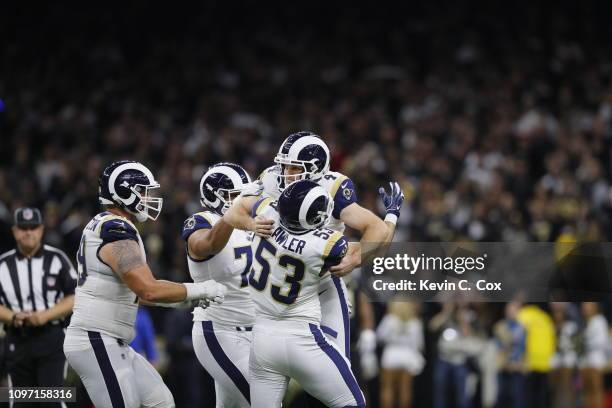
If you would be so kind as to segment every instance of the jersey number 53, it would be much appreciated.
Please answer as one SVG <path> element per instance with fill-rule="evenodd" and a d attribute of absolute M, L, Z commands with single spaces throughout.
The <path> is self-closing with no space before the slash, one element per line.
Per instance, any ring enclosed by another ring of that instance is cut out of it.
<path fill-rule="evenodd" d="M 257 278 L 256 275 L 255 267 L 252 268 L 249 277 L 249 284 L 257 290 L 262 291 L 266 289 L 267 283 L 271 270 L 270 262 L 275 262 L 279 266 L 287 271 L 283 285 L 279 286 L 272 284 L 270 289 L 271 295 L 278 302 L 289 305 L 295 302 L 301 289 L 301 282 L 304 277 L 305 267 L 303 261 L 286 254 L 276 258 L 277 247 L 265 240 L 261 240 L 255 252 L 255 259 L 261 268 Z M 272 259 L 264 257 L 265 251 L 275 257 Z"/>

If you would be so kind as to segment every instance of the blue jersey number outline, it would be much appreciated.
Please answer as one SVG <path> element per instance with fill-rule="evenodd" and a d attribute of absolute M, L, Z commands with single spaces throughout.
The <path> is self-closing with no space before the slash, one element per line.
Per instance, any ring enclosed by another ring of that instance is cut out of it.
<path fill-rule="evenodd" d="M 285 254 L 276 259 L 279 266 L 287 270 L 284 282 L 290 285 L 289 290 L 287 295 L 281 294 L 281 287 L 276 285 L 271 285 L 271 294 L 274 300 L 287 305 L 293 304 L 296 300 L 301 289 L 301 282 L 304 277 L 305 271 L 305 263 L 301 260 Z M 271 266 L 269 260 L 263 257 L 263 250 L 268 251 L 271 255 L 276 256 L 277 248 L 270 242 L 262 239 L 255 252 L 255 261 L 262 267 L 258 277 L 259 278 L 255 278 L 255 268 L 252 268 L 249 278 L 249 284 L 257 290 L 262 291 L 266 288 Z M 289 273 L 289 267 L 292 267 L 292 273 Z"/>
<path fill-rule="evenodd" d="M 248 273 L 251 271 L 253 258 L 251 247 L 250 244 L 246 246 L 236 247 L 234 249 L 234 255 L 236 260 L 241 259 L 244 255 L 246 258 L 246 265 L 241 275 L 241 288 L 246 287 L 249 285 Z"/>
<path fill-rule="evenodd" d="M 87 277 L 86 254 L 85 256 L 86 241 L 85 234 L 83 234 L 79 245 L 79 249 L 77 252 L 77 260 L 78 286 L 82 286 L 85 282 Z"/>

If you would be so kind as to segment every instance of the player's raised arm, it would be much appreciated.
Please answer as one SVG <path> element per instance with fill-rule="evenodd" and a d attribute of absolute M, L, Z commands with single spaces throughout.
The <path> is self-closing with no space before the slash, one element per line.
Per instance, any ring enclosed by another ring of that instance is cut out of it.
<path fill-rule="evenodd" d="M 340 213 L 340 219 L 348 226 L 361 232 L 362 237 L 359 243 L 353 243 L 349 245 L 349 249 L 347 254 L 339 265 L 333 267 L 329 270 L 336 276 L 343 276 L 349 273 L 356 267 L 361 265 L 362 259 L 366 259 L 372 256 L 393 238 L 396 224 L 404 197 L 398 183 L 391 182 L 391 192 L 388 195 L 383 189 L 379 191 L 386 209 L 386 216 L 384 221 L 382 220 L 371 211 L 354 202 L 342 209 Z M 365 251 L 363 244 L 368 244 Z"/>
<path fill-rule="evenodd" d="M 102 261 L 111 267 L 115 274 L 140 298 L 148 302 L 174 303 L 186 300 L 205 299 L 222 303 L 226 287 L 212 280 L 200 283 L 177 283 L 155 279 L 149 267 L 144 260 L 138 243 L 130 238 L 105 244 L 99 251 L 99 256 Z"/>
<path fill-rule="evenodd" d="M 393 238 L 398 218 L 399 218 L 400 210 L 404 200 L 404 194 L 398 182 L 389 182 L 390 188 L 389 194 L 383 187 L 380 187 L 378 191 L 386 211 L 386 215 L 384 220 L 388 228 L 388 235 L 385 242 L 390 242 Z"/>

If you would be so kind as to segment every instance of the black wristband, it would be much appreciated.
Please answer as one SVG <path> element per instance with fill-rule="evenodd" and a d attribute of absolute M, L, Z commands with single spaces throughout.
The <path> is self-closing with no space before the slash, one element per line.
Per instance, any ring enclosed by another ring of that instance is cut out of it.
<path fill-rule="evenodd" d="M 13 326 L 15 326 L 15 322 L 17 317 L 16 314 L 13 314 L 13 316 L 11 320 L 11 326 L 15 327 Z"/>

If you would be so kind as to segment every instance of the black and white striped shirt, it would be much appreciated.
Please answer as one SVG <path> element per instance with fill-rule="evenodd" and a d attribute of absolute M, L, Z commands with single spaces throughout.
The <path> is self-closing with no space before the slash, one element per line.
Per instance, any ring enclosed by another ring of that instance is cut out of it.
<path fill-rule="evenodd" d="M 15 249 L 0 255 L 0 303 L 15 312 L 24 311 L 38 311 L 50 308 L 65 296 L 74 294 L 77 276 L 73 266 L 64 252 L 54 247 L 44 244 L 31 258 L 27 258 Z"/>

